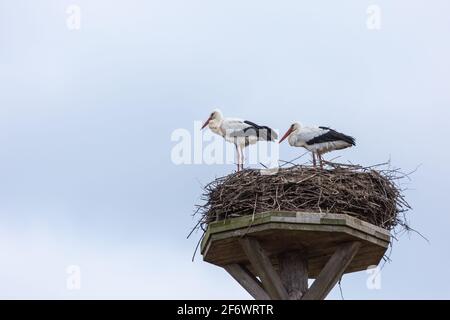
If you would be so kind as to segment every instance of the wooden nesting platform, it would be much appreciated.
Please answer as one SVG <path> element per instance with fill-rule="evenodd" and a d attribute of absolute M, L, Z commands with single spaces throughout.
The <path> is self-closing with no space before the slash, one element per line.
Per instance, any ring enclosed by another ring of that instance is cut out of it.
<path fill-rule="evenodd" d="M 389 245 L 390 239 L 389 231 L 353 217 L 343 214 L 306 213 L 301 212 L 267 212 L 250 216 L 238 217 L 210 223 L 201 244 L 201 252 L 205 261 L 224 268 L 256 299 L 324 299 L 344 273 L 366 270 L 369 266 L 378 265 Z M 308 290 L 307 278 L 317 279 Z"/>

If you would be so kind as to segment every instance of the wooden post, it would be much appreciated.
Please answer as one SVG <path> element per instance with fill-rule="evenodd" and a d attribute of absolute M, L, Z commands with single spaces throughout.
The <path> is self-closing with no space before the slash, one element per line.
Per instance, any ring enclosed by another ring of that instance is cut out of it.
<path fill-rule="evenodd" d="M 252 266 L 256 274 L 261 280 L 263 286 L 270 297 L 275 300 L 281 300 L 279 299 L 287 300 L 288 296 L 287 292 L 278 274 L 274 268 L 269 258 L 256 239 L 247 237 L 240 238 L 240 243 Z"/>
<path fill-rule="evenodd" d="M 282 282 L 287 291 L 289 300 L 300 300 L 305 293 L 308 289 L 308 262 L 306 257 L 305 252 L 299 251 L 293 251 L 289 252 L 283 253 L 278 256 L 279 264 L 279 271 Z"/>
<path fill-rule="evenodd" d="M 270 300 L 269 296 L 264 290 L 261 283 L 243 266 L 238 264 L 231 264 L 223 267 L 224 269 L 256 300 Z"/>
<path fill-rule="evenodd" d="M 321 300 L 325 298 L 339 280 L 347 267 L 361 246 L 360 242 L 354 241 L 356 242 L 345 243 L 339 246 L 335 252 L 328 261 L 318 276 L 309 289 L 302 298 L 304 300 Z"/>
<path fill-rule="evenodd" d="M 297 212 L 282 211 L 257 213 L 253 216 L 236 217 L 223 221 L 210 222 L 201 244 L 201 251 L 205 261 L 224 268 L 251 296 L 258 300 L 273 299 L 291 299 L 296 300 L 325 299 L 344 273 L 348 273 L 366 270 L 368 266 L 378 264 L 383 257 L 390 242 L 389 231 L 353 217 L 342 214 Z M 308 278 L 316 279 L 308 290 Z"/>

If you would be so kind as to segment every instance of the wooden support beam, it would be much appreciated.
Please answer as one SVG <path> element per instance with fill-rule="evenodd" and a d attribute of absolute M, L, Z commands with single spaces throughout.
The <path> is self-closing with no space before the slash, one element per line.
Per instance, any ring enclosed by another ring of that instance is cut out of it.
<path fill-rule="evenodd" d="M 260 281 L 253 276 L 248 269 L 241 265 L 237 264 L 224 265 L 224 269 L 256 300 L 270 300 L 269 296 L 264 290 Z"/>
<path fill-rule="evenodd" d="M 290 300 L 300 300 L 305 293 L 308 289 L 308 263 L 307 258 L 304 252 L 300 251 L 292 251 L 283 253 L 278 256 L 279 264 L 279 271 L 282 283 L 286 289 Z"/>
<path fill-rule="evenodd" d="M 362 243 L 356 241 L 355 242 L 351 242 L 340 245 L 328 261 L 318 276 L 309 289 L 302 298 L 302 300 L 323 300 L 337 283 L 359 249 Z"/>
<path fill-rule="evenodd" d="M 255 275 L 259 277 L 263 286 L 271 299 L 278 300 L 282 299 L 287 300 L 288 296 L 287 292 L 283 285 L 279 275 L 274 268 L 269 258 L 256 239 L 247 237 L 242 237 L 239 241 L 254 270 Z"/>

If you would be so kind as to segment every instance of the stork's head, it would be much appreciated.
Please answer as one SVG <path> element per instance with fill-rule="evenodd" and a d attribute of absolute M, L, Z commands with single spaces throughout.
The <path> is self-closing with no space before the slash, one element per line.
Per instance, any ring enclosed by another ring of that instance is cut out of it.
<path fill-rule="evenodd" d="M 279 142 L 280 143 L 290 136 L 293 133 L 300 129 L 300 124 L 297 122 L 296 122 L 292 124 L 284 135 Z"/>
<path fill-rule="evenodd" d="M 221 111 L 218 109 L 214 109 L 211 114 L 210 114 L 208 118 L 203 125 L 201 129 L 203 129 L 212 121 L 218 122 L 221 121 L 223 116 L 222 115 Z"/>

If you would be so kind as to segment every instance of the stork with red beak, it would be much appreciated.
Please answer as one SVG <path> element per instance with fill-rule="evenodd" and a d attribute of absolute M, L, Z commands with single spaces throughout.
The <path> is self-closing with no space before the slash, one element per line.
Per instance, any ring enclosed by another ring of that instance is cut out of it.
<path fill-rule="evenodd" d="M 209 116 L 203 125 L 201 129 L 204 129 L 207 125 L 212 132 L 221 136 L 227 141 L 232 143 L 235 145 L 237 153 L 237 171 L 243 170 L 244 156 L 244 148 L 250 145 L 255 144 L 259 141 L 275 141 L 278 137 L 277 132 L 266 126 L 260 126 L 250 121 L 232 118 L 224 118 L 221 111 L 216 108 Z"/>
<path fill-rule="evenodd" d="M 322 155 L 325 153 L 336 150 L 344 149 L 355 145 L 355 139 L 352 137 L 336 131 L 327 127 L 303 127 L 298 123 L 293 123 L 279 142 L 280 143 L 287 138 L 290 145 L 297 147 L 303 147 L 312 153 L 313 161 L 313 165 L 316 166 L 316 155 L 317 157 L 321 168 L 323 168 L 323 164 Z"/>

